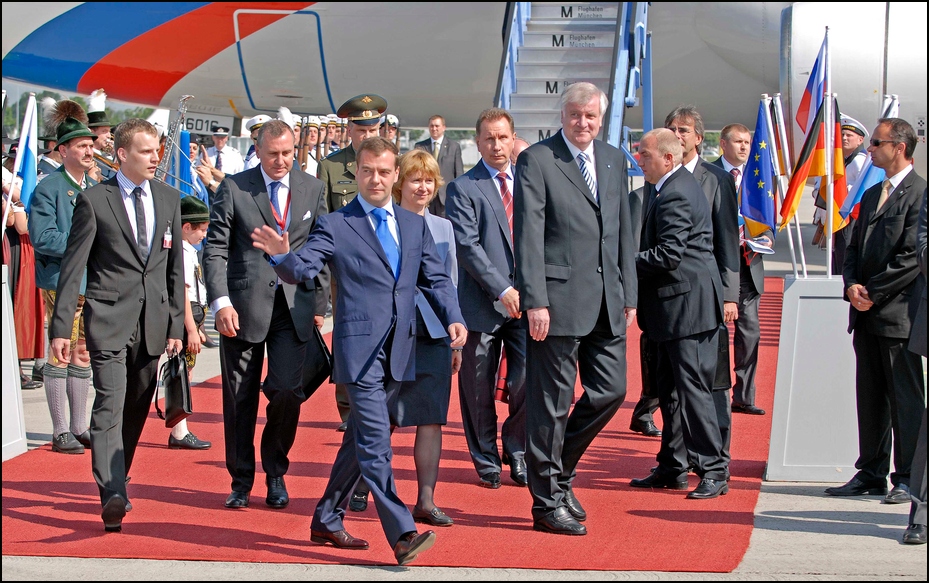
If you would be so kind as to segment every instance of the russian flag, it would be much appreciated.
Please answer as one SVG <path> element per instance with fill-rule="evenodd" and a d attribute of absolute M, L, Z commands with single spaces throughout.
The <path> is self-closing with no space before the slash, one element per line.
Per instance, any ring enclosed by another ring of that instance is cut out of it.
<path fill-rule="evenodd" d="M 827 39 L 825 37 L 811 72 L 807 85 L 801 99 L 795 119 L 805 135 L 808 134 L 816 114 L 823 102 L 825 92 Z"/>
<path fill-rule="evenodd" d="M 37 184 L 37 141 L 38 137 L 37 124 L 37 110 L 35 94 L 30 93 L 25 113 L 15 161 L 13 175 L 21 178 L 22 182 L 20 193 L 20 199 L 28 213 L 30 209 L 31 199 Z"/>

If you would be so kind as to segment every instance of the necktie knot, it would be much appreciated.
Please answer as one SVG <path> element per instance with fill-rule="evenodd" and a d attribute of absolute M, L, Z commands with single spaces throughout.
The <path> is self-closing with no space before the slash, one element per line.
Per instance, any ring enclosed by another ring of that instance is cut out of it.
<path fill-rule="evenodd" d="M 734 179 L 738 180 L 738 178 L 740 174 L 740 170 L 737 168 L 731 168 L 730 173 L 733 177 Z"/>

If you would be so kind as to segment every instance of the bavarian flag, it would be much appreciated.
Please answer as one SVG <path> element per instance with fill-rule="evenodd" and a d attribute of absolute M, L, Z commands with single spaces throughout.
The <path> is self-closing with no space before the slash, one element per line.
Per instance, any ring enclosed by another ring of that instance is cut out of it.
<path fill-rule="evenodd" d="M 773 161 L 774 145 L 768 134 L 764 103 L 760 102 L 757 120 L 749 156 L 745 169 L 741 190 L 740 211 L 749 235 L 753 238 L 759 236 L 767 230 L 774 230 L 776 225 L 775 194 L 775 177 Z"/>

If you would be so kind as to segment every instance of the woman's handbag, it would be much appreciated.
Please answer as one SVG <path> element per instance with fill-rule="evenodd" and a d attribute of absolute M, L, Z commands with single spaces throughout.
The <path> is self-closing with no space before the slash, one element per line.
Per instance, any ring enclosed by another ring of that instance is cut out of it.
<path fill-rule="evenodd" d="M 165 409 L 164 413 L 159 406 L 158 390 L 156 387 L 155 403 L 158 417 L 165 420 L 166 428 L 172 428 L 187 417 L 192 414 L 192 407 L 191 392 L 186 361 L 182 353 L 177 353 L 172 356 L 162 365 L 160 377 L 164 391 Z"/>

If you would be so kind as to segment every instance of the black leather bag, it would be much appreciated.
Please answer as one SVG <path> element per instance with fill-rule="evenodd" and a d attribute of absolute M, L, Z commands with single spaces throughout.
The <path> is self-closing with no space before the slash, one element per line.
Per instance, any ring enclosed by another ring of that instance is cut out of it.
<path fill-rule="evenodd" d="M 163 419 L 167 428 L 172 428 L 192 414 L 192 405 L 191 392 L 186 361 L 182 353 L 171 356 L 162 366 L 160 376 L 164 394 L 165 408 L 164 413 L 159 406 L 159 400 L 158 389 L 156 389 L 155 401 L 156 409 L 159 418 Z"/>
<path fill-rule="evenodd" d="M 322 384 L 332 375 L 332 358 L 331 353 L 318 327 L 313 326 L 313 335 L 307 344 L 303 375 L 303 387 L 304 399 L 309 399 Z"/>
<path fill-rule="evenodd" d="M 727 325 L 721 325 L 718 340 L 718 355 L 716 371 L 713 387 L 713 390 L 725 390 L 732 388 L 731 370 L 729 346 L 729 331 Z"/>

